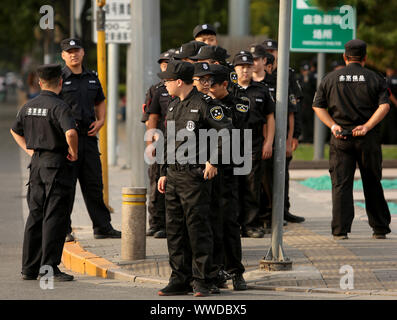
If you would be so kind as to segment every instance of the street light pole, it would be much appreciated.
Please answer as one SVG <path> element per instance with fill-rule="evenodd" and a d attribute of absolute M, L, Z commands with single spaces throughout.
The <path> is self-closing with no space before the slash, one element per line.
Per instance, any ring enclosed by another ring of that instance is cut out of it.
<path fill-rule="evenodd" d="M 280 0 L 279 17 L 278 61 L 277 82 L 276 105 L 276 124 L 274 165 L 273 178 L 272 225 L 272 237 L 271 246 L 267 254 L 264 259 L 260 261 L 260 265 L 261 269 L 272 271 L 290 270 L 292 267 L 292 262 L 286 256 L 283 250 L 282 244 L 283 236 L 284 204 L 285 182 L 286 147 L 288 100 L 288 88 L 289 66 L 290 26 L 291 24 L 291 0 Z"/>

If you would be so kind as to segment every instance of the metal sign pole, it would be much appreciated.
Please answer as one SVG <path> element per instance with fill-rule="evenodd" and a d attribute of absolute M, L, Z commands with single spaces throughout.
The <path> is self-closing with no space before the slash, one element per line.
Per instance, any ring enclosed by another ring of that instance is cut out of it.
<path fill-rule="evenodd" d="M 291 0 L 280 0 L 279 19 L 279 47 L 277 81 L 276 106 L 276 122 L 275 145 L 274 167 L 273 178 L 273 197 L 272 220 L 272 239 L 271 246 L 265 258 L 260 261 L 260 268 L 270 271 L 289 270 L 292 268 L 292 262 L 285 256 L 282 246 L 284 207 L 285 177 L 286 149 L 287 118 L 288 90 L 288 85 L 289 69 L 289 55 L 290 35 L 291 13 Z"/>
<path fill-rule="evenodd" d="M 317 116 L 315 116 L 314 125 L 314 160 L 324 159 L 324 148 L 326 136 L 327 128 Z M 320 52 L 317 56 L 317 89 L 325 73 L 325 53 Z"/>

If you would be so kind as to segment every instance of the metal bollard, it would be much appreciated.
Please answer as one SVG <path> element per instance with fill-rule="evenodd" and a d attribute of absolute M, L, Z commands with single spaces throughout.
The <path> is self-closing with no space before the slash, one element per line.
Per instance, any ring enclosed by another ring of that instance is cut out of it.
<path fill-rule="evenodd" d="M 121 249 L 121 260 L 138 260 L 145 259 L 146 255 L 146 188 L 122 187 L 122 226 Z"/>

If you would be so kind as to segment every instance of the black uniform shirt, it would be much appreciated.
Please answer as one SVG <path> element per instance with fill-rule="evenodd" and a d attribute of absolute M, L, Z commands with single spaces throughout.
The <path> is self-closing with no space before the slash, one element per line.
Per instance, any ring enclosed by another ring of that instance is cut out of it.
<path fill-rule="evenodd" d="M 231 116 L 232 120 L 233 126 L 238 129 L 243 129 L 247 128 L 247 126 L 249 115 L 249 103 L 241 98 L 236 97 L 231 94 L 229 94 L 219 101 L 226 107 L 226 108 Z"/>
<path fill-rule="evenodd" d="M 389 103 L 389 96 L 386 82 L 384 78 L 372 71 L 362 67 L 359 63 L 350 63 L 349 65 L 341 69 L 332 72 L 325 76 L 320 85 L 314 98 L 313 107 L 328 108 L 329 115 L 340 125 L 346 129 L 351 129 L 357 126 L 366 123 L 381 104 Z"/>
<path fill-rule="evenodd" d="M 152 86 L 148 91 L 146 95 L 145 104 L 143 109 L 144 113 L 142 118 L 142 122 L 146 122 L 150 114 L 157 114 L 160 116 L 158 128 L 164 132 L 165 126 L 165 121 L 168 110 L 168 106 L 170 101 L 170 97 L 166 88 L 164 84 L 161 82 Z"/>
<path fill-rule="evenodd" d="M 247 126 L 248 129 L 252 129 L 252 147 L 254 151 L 261 149 L 263 141 L 263 126 L 266 122 L 266 116 L 275 112 L 275 103 L 272 97 L 269 92 L 268 88 L 263 84 L 259 82 L 251 81 L 250 85 L 245 89 L 237 84 L 235 87 L 234 95 L 248 102 L 249 102 L 249 116 Z"/>
<path fill-rule="evenodd" d="M 90 124 L 96 120 L 96 118 L 94 106 L 105 100 L 105 97 L 99 80 L 97 76 L 94 72 L 87 70 L 83 67 L 83 70 L 81 74 L 73 74 L 71 70 L 66 66 L 62 69 L 63 85 L 60 96 L 71 108 L 73 117 L 79 122 L 82 127 L 89 127 Z"/>
<path fill-rule="evenodd" d="M 174 98 L 170 103 L 168 107 L 167 120 L 167 132 L 171 121 L 174 121 L 176 134 L 182 130 L 196 139 L 195 152 L 187 159 L 187 163 L 198 164 L 199 162 L 200 153 L 204 151 L 200 149 L 199 138 L 199 129 L 209 129 L 213 128 L 218 131 L 222 129 L 231 130 L 233 127 L 231 121 L 224 115 L 222 106 L 210 106 L 208 102 L 210 97 L 199 92 L 194 86 L 192 90 L 182 102 L 179 98 Z M 179 148 L 189 139 L 186 136 L 183 141 L 175 141 L 175 153 L 177 153 Z M 222 151 L 222 139 L 218 139 L 218 156 L 220 156 Z M 162 169 L 162 175 L 165 175 L 163 167 Z M 178 160 L 176 156 L 176 161 L 178 164 Z M 214 150 L 206 150 L 211 152 Z M 170 138 L 168 135 L 166 139 Z"/>
<path fill-rule="evenodd" d="M 22 107 L 18 113 L 17 118 L 13 125 L 12 130 L 19 135 L 25 137 L 27 149 L 46 151 L 66 152 L 68 148 L 64 133 L 69 130 L 77 128 L 71 113 L 70 107 L 53 92 L 44 90 L 36 97 L 29 101 Z"/>

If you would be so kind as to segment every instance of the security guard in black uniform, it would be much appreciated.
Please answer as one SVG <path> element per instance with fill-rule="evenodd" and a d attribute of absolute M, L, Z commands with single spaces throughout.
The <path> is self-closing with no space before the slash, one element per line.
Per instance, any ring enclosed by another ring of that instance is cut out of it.
<path fill-rule="evenodd" d="M 249 109 L 250 113 L 248 123 L 248 129 L 252 129 L 252 170 L 248 175 L 239 177 L 240 204 L 241 206 L 240 217 L 242 228 L 242 236 L 249 237 L 259 238 L 264 236 L 264 230 L 259 221 L 260 207 L 260 190 L 262 171 L 262 159 L 267 159 L 271 158 L 273 150 L 273 143 L 275 131 L 275 122 L 274 118 L 275 104 L 266 86 L 258 82 L 252 80 L 253 67 L 253 55 L 248 51 L 240 51 L 234 58 L 233 62 L 238 78 L 238 85 L 235 86 L 234 95 L 244 99 L 250 103 Z"/>
<path fill-rule="evenodd" d="M 78 137 L 75 124 L 69 106 L 58 97 L 62 87 L 61 70 L 61 65 L 45 65 L 39 67 L 37 71 L 41 90 L 40 95 L 29 101 L 22 107 L 12 128 L 11 133 L 19 146 L 31 156 L 30 172 L 27 196 L 29 214 L 25 228 L 23 247 L 22 268 L 22 279 L 27 280 L 35 280 L 39 274 L 46 274 L 40 267 L 45 266 L 53 267 L 54 281 L 73 281 L 73 276 L 63 273 L 58 269 L 61 259 L 70 213 L 68 207 L 71 201 L 73 188 L 72 171 L 72 163 L 77 160 L 78 144 Z"/>
<path fill-rule="evenodd" d="M 213 238 L 209 219 L 211 186 L 211 180 L 216 174 L 218 169 L 213 165 L 218 159 L 214 150 L 209 150 L 211 154 L 206 163 L 199 163 L 200 155 L 208 156 L 200 147 L 199 140 L 199 129 L 232 129 L 232 123 L 224 117 L 222 108 L 218 106 L 210 108 L 206 102 L 202 93 L 198 92 L 193 86 L 193 80 L 194 66 L 190 63 L 175 61 L 170 61 L 165 72 L 159 73 L 159 77 L 164 79 L 169 94 L 176 97 L 170 103 L 167 118 L 167 134 L 173 125 L 176 133 L 180 134 L 181 130 L 186 138 L 182 141 L 176 141 L 175 137 L 167 135 L 167 146 L 175 142 L 175 148 L 166 150 L 167 159 L 166 165 L 162 166 L 161 176 L 159 180 L 158 187 L 160 192 L 165 192 L 166 202 L 166 222 L 167 240 L 170 264 L 172 271 L 169 284 L 158 292 L 159 295 L 165 295 L 186 294 L 189 290 L 191 280 L 193 280 L 194 296 L 206 296 L 209 292 L 208 287 L 211 282 L 210 275 L 212 264 Z M 192 152 L 182 152 L 187 144 L 191 146 L 192 139 L 196 142 Z M 222 153 L 221 146 L 221 139 L 218 139 L 218 156 Z M 175 156 L 176 161 L 172 161 L 172 156 Z"/>
<path fill-rule="evenodd" d="M 242 251 L 240 233 L 240 226 L 238 220 L 239 213 L 238 206 L 239 197 L 238 194 L 238 176 L 234 174 L 233 162 L 231 165 L 222 165 L 222 185 L 220 189 L 220 193 L 216 198 L 219 202 L 222 226 L 220 234 L 223 246 L 216 253 L 223 262 L 225 274 L 221 272 L 218 277 L 218 281 L 216 285 L 221 288 L 226 284 L 226 276 L 232 275 L 233 286 L 234 290 L 247 290 L 247 285 L 243 277 L 245 269 L 242 263 Z M 249 105 L 248 101 L 238 98 L 227 92 L 230 70 L 226 67 L 222 65 L 213 64 L 209 66 L 213 74 L 213 79 L 210 90 L 211 94 L 216 100 L 221 102 L 225 109 L 227 114 L 231 117 L 234 128 L 241 130 L 240 133 L 240 156 L 243 149 L 243 130 L 247 128 L 247 124 L 249 116 Z"/>
<path fill-rule="evenodd" d="M 97 75 L 86 69 L 83 65 L 84 50 L 79 39 L 65 39 L 61 41 L 62 57 L 66 64 L 62 72 L 63 84 L 61 96 L 64 101 L 69 104 L 73 116 L 77 123 L 77 128 L 79 135 L 79 159 L 75 166 L 74 183 L 74 189 L 78 178 L 87 209 L 93 224 L 94 234 L 94 238 L 98 239 L 105 238 L 121 238 L 121 232 L 114 230 L 111 224 L 110 213 L 103 200 L 103 194 L 102 171 L 96 135 L 104 123 L 106 115 L 105 97 Z M 69 230 L 68 240 L 74 240 L 70 234 L 72 230 L 70 225 Z M 73 200 L 71 203 L 70 212 L 72 212 L 73 204 Z"/>
<path fill-rule="evenodd" d="M 148 236 L 152 236 L 155 238 L 166 238 L 165 223 L 165 200 L 164 195 L 157 190 L 157 183 L 160 176 L 160 164 L 154 163 L 149 166 L 148 172 L 150 184 L 149 204 L 148 208 L 149 216 L 149 229 L 146 234 Z M 146 123 L 147 130 L 154 129 L 158 129 L 164 133 L 165 127 L 165 122 L 170 98 L 167 90 L 163 82 L 159 82 L 151 87 L 147 90 L 143 111 L 142 122 Z M 161 71 L 165 71 L 169 60 L 172 59 L 173 53 L 173 48 L 161 54 L 158 60 Z M 146 143 L 151 144 L 152 140 Z"/>
<path fill-rule="evenodd" d="M 389 226 L 391 219 L 390 213 L 384 195 L 381 183 L 382 169 L 382 155 L 379 137 L 379 123 L 385 116 L 390 109 L 388 88 L 384 78 L 364 67 L 366 59 L 366 42 L 356 39 L 346 43 L 344 57 L 347 66 L 343 68 L 332 72 L 324 77 L 316 93 L 313 103 L 313 109 L 322 122 L 330 128 L 332 133 L 330 144 L 330 172 L 332 183 L 332 198 L 333 206 L 332 233 L 335 239 L 347 239 L 350 232 L 354 216 L 353 187 L 355 168 L 358 163 L 362 179 L 369 225 L 373 230 L 373 238 L 378 239 L 386 239 L 386 234 L 391 232 Z"/>

